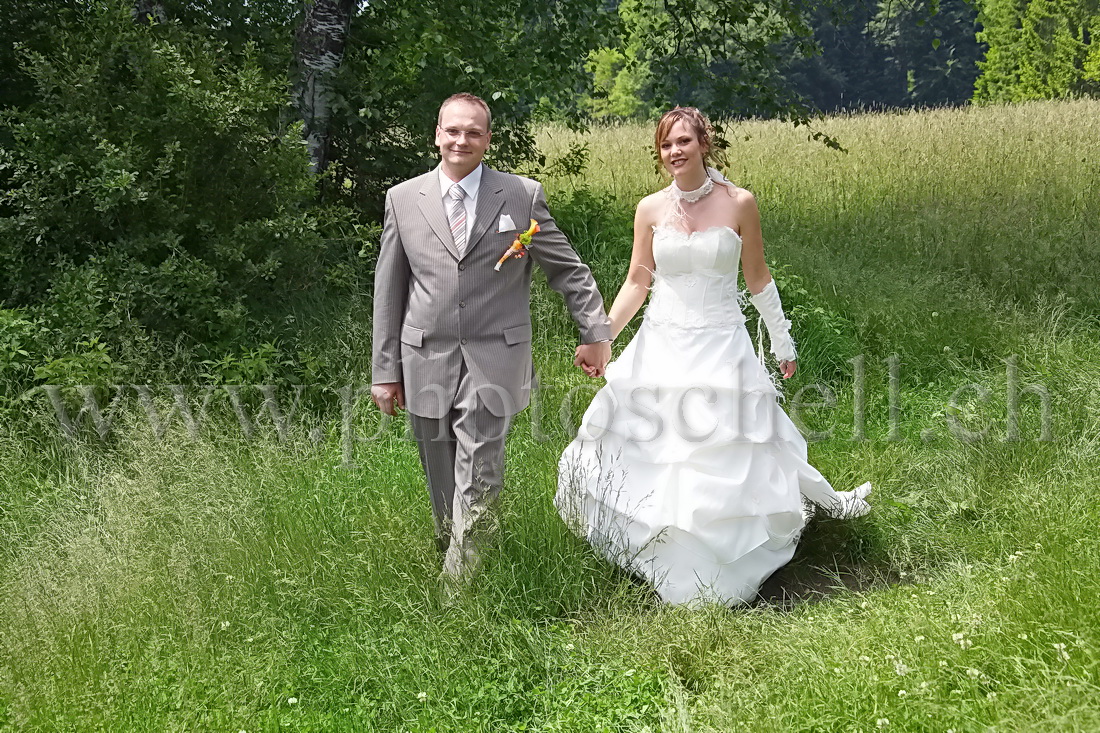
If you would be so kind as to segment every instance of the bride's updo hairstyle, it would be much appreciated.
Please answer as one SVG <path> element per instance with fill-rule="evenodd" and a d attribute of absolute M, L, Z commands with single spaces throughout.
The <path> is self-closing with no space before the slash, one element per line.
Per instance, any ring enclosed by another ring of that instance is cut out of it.
<path fill-rule="evenodd" d="M 662 143 L 676 123 L 681 121 L 694 132 L 700 144 L 705 150 L 703 154 L 704 165 L 719 168 L 725 165 L 724 153 L 714 144 L 715 134 L 714 128 L 706 116 L 698 109 L 694 107 L 682 107 L 678 106 L 664 113 L 657 124 L 655 135 L 655 149 L 659 151 Z"/>

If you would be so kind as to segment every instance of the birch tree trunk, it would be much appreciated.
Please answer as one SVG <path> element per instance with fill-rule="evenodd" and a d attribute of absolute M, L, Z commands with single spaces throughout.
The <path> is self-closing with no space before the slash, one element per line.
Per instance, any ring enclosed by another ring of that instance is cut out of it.
<path fill-rule="evenodd" d="M 167 15 L 160 0 L 135 0 L 133 11 L 132 10 L 134 21 L 141 25 L 165 23 L 167 19 Z"/>
<path fill-rule="evenodd" d="M 295 104 L 305 124 L 305 133 L 312 169 L 316 173 L 323 172 L 329 161 L 329 115 L 332 98 L 331 86 L 332 76 L 341 63 L 355 0 L 313 0 L 306 9 L 295 38 L 295 56 L 297 71 L 294 90 Z"/>

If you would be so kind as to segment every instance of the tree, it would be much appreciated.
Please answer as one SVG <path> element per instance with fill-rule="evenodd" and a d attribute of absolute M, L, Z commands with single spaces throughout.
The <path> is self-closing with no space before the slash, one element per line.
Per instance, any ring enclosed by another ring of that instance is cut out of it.
<path fill-rule="evenodd" d="M 22 106 L 33 100 L 33 82 L 21 67 L 21 58 L 48 50 L 58 15 L 74 10 L 81 0 L 52 0 L 48 2 L 11 2 L 0 15 L 0 106 L 0 110 Z"/>
<path fill-rule="evenodd" d="M 637 48 L 629 47 L 624 49 L 605 47 L 592 51 L 584 68 L 592 75 L 593 92 L 584 99 L 583 107 L 588 114 L 597 119 L 615 118 L 620 119 L 650 117 L 653 112 L 652 106 L 642 98 L 642 91 L 647 85 L 650 72 L 646 65 L 637 61 Z"/>
<path fill-rule="evenodd" d="M 822 110 L 877 108 L 895 108 L 966 103 L 972 95 L 981 48 L 976 39 L 976 8 L 965 0 L 881 0 L 853 4 L 838 16 L 817 10 L 811 16 L 815 37 L 822 50 L 821 55 L 804 60 L 793 56 L 784 74 L 801 94 Z"/>
<path fill-rule="evenodd" d="M 589 64 L 590 72 L 601 75 L 587 107 L 598 115 L 614 114 L 632 109 L 625 100 L 634 95 L 639 101 L 632 113 L 663 109 L 676 104 L 699 106 L 714 115 L 783 117 L 804 124 L 809 110 L 799 103 L 778 71 L 783 53 L 806 55 L 816 51 L 806 14 L 811 5 L 782 0 L 623 0 L 618 5 L 618 31 L 615 45 L 597 51 Z M 790 41 L 787 51 L 779 49 L 783 40 Z M 817 7 L 833 7 L 830 2 Z"/>
<path fill-rule="evenodd" d="M 977 11 L 971 0 L 883 0 L 869 27 L 878 45 L 886 51 L 886 61 L 905 84 L 901 97 L 905 106 L 932 106 L 966 102 L 972 95 L 982 49 L 977 40 Z"/>
<path fill-rule="evenodd" d="M 330 112 L 333 99 L 332 80 L 342 60 L 347 34 L 356 0 L 313 0 L 306 9 L 295 37 L 295 59 L 297 70 L 294 92 L 295 106 L 304 123 L 312 170 L 317 173 L 322 172 L 327 165 L 329 156 L 329 132 Z"/>
<path fill-rule="evenodd" d="M 905 77 L 894 64 L 888 63 L 888 51 L 878 43 L 870 27 L 878 10 L 878 3 L 858 2 L 837 13 L 819 7 L 808 15 L 820 53 L 805 57 L 786 49 L 783 55 L 787 59 L 781 72 L 797 93 L 818 109 L 825 111 L 904 106 Z"/>
<path fill-rule="evenodd" d="M 454 92 L 469 91 L 486 99 L 493 109 L 493 161 L 506 168 L 537 156 L 530 125 L 541 115 L 560 113 L 566 121 L 580 122 L 577 100 L 586 93 L 590 81 L 582 68 L 590 50 L 600 44 L 611 23 L 602 0 L 465 0 L 380 0 L 366 5 L 351 23 L 342 64 L 333 79 L 334 100 L 331 107 L 332 159 L 325 176 L 337 184 L 326 188 L 326 195 L 337 197 L 354 207 L 380 216 L 382 195 L 391 184 L 426 171 L 438 156 L 431 143 L 439 103 Z"/>
<path fill-rule="evenodd" d="M 1100 47 L 1096 40 L 1100 30 L 1100 5 L 1093 0 L 982 0 L 980 17 L 984 27 L 978 37 L 989 46 L 985 59 L 980 63 L 981 75 L 976 82 L 975 101 L 1014 101 L 1100 94 Z"/>
<path fill-rule="evenodd" d="M 134 0 L 133 17 L 138 24 L 162 23 L 167 21 L 167 16 L 163 4 L 160 0 Z"/>
<path fill-rule="evenodd" d="M 127 1 L 113 0 L 70 9 L 56 16 L 45 51 L 25 56 L 23 72 L 31 82 L 27 104 L 0 113 L 0 126 L 12 142 L 0 151 L 0 167 L 9 175 L 0 194 L 0 294 L 6 307 L 37 308 L 48 315 L 61 343 L 95 336 L 149 334 L 186 341 L 202 349 L 227 345 L 247 332 L 251 317 L 324 280 L 331 244 L 325 237 L 323 213 L 314 207 L 314 181 L 301 140 L 301 125 L 275 126 L 287 101 L 285 77 L 267 77 L 246 47 L 240 59 L 227 52 L 224 44 L 187 31 L 177 22 L 138 24 Z"/>

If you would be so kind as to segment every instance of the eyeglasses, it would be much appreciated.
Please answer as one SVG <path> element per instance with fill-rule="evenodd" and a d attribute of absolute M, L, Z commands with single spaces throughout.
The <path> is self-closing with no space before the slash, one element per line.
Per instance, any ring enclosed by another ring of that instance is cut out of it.
<path fill-rule="evenodd" d="M 450 128 L 440 128 L 451 140 L 456 140 L 465 135 L 466 139 L 473 142 L 478 142 L 486 136 L 486 133 L 479 130 L 466 130 Z"/>

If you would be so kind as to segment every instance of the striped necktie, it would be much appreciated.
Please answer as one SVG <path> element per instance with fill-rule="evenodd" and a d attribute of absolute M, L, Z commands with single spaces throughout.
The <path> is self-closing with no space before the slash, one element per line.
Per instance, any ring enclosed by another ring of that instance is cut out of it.
<path fill-rule="evenodd" d="M 466 210 L 463 200 L 465 196 L 465 192 L 461 185 L 454 183 L 449 191 L 447 205 L 450 228 L 455 246 L 460 256 L 464 255 L 466 244 Z"/>

